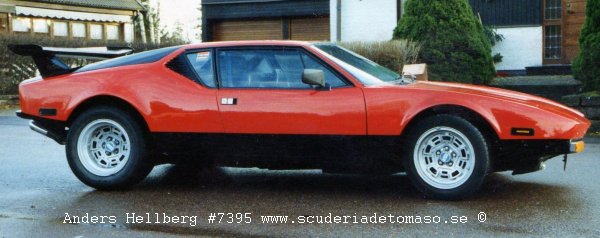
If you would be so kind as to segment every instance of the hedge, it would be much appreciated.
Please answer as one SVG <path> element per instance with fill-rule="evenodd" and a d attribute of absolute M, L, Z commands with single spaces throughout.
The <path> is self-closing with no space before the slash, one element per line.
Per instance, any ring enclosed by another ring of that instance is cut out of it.
<path fill-rule="evenodd" d="M 574 77 L 583 82 L 583 91 L 600 91 L 600 12 L 600 1 L 596 0 L 588 0 L 586 7 L 586 19 L 580 34 L 579 42 L 580 46 L 580 51 L 578 56 L 574 60 L 572 66 Z"/>
<path fill-rule="evenodd" d="M 397 72 L 401 72 L 404 64 L 411 64 L 416 63 L 421 47 L 419 43 L 413 41 L 401 39 L 403 40 L 398 40 L 375 42 L 339 42 L 338 44 L 383 66 Z"/>
<path fill-rule="evenodd" d="M 134 48 L 136 52 L 171 46 L 167 44 L 147 44 L 137 43 L 129 44 L 125 42 L 112 42 L 108 44 L 103 41 L 73 40 L 57 39 L 52 39 L 42 36 L 18 35 L 0 35 L 0 95 L 13 94 L 18 94 L 18 85 L 21 81 L 35 76 L 37 70 L 31 57 L 25 57 L 16 55 L 8 50 L 7 45 L 12 44 L 36 44 L 44 46 L 61 47 L 90 47 L 105 46 L 109 45 L 114 46 L 130 46 Z M 74 59 L 65 59 L 66 63 L 73 66 L 79 66 L 87 64 L 91 62 L 90 60 Z"/>
<path fill-rule="evenodd" d="M 429 73 L 429 79 L 434 80 L 481 84 L 489 84 L 496 74 L 491 52 L 491 43 L 486 36 L 482 25 L 473 12 L 467 0 L 407 0 L 404 5 L 405 13 L 394 31 L 394 39 L 402 38 L 417 41 L 423 44 L 419 59 L 424 63 L 428 63 Z"/>

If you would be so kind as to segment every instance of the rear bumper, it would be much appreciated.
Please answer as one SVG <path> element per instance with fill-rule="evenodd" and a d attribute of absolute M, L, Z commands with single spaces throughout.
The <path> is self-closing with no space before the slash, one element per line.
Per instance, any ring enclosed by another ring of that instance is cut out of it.
<path fill-rule="evenodd" d="M 66 141 L 66 135 L 65 133 L 61 133 L 46 127 L 40 124 L 33 120 L 32 119 L 29 123 L 29 125 L 30 129 L 51 139 L 62 145 L 64 145 Z"/>
<path fill-rule="evenodd" d="M 34 116 L 27 114 L 24 113 L 20 110 L 18 110 L 15 112 L 16 116 L 17 116 L 24 119 L 33 119 L 34 117 Z"/>
<path fill-rule="evenodd" d="M 21 118 L 30 120 L 29 125 L 30 129 L 51 139 L 64 146 L 66 139 L 66 134 L 65 129 L 64 122 L 56 121 L 51 120 L 37 117 L 27 114 L 23 113 L 21 110 L 16 111 L 16 115 Z"/>

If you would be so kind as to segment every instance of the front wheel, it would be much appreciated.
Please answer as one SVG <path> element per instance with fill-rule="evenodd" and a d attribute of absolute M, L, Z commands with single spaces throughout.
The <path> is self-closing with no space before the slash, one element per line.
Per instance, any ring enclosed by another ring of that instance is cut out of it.
<path fill-rule="evenodd" d="M 429 197 L 450 200 L 463 198 L 470 195 L 479 189 L 489 170 L 490 158 L 486 139 L 475 126 L 463 118 L 452 115 L 436 115 L 419 122 L 408 132 L 407 140 L 406 155 L 403 162 L 410 180 L 416 188 Z"/>
<path fill-rule="evenodd" d="M 147 157 L 146 147 L 147 143 L 144 131 L 136 120 L 124 111 L 116 108 L 101 106 L 85 111 L 74 120 L 69 130 L 66 147 L 67 158 L 71 169 L 78 179 L 89 186 L 100 189 L 119 189 L 128 187 L 144 179 L 153 167 Z"/>

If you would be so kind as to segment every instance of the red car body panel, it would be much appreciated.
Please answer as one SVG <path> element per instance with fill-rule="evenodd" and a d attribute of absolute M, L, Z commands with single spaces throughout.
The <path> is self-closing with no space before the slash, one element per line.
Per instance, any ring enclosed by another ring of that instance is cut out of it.
<path fill-rule="evenodd" d="M 352 88 L 341 88 L 330 91 L 322 91 L 309 89 L 305 90 L 271 89 L 221 89 L 218 93 L 218 98 L 224 98 L 233 97 L 237 98 L 237 105 L 220 105 L 222 121 L 227 133 L 272 134 L 289 134 L 308 135 L 312 134 L 341 135 L 366 135 L 366 121 L 365 104 L 361 88 L 350 87 Z"/>
<path fill-rule="evenodd" d="M 99 96 L 110 96 L 124 100 L 136 109 L 145 120 L 151 132 L 227 133 L 343 135 L 374 135 L 395 136 L 400 135 L 411 120 L 421 112 L 440 105 L 455 105 L 470 109 L 483 117 L 495 131 L 500 139 L 508 140 L 517 139 L 527 140 L 546 139 L 578 139 L 583 137 L 591 123 L 582 114 L 570 108 L 542 98 L 506 90 L 468 85 L 444 83 L 420 82 L 408 85 L 364 86 L 350 74 L 306 43 L 289 41 L 260 41 L 256 42 L 232 42 L 210 43 L 184 46 L 160 60 L 152 63 L 124 66 L 63 75 L 41 79 L 29 79 L 20 84 L 21 110 L 26 114 L 61 121 L 67 121 L 75 109 L 87 100 Z M 346 88 L 335 88 L 330 91 L 282 89 L 212 89 L 204 87 L 167 68 L 166 63 L 188 49 L 261 45 L 293 47 L 300 47 L 320 58 L 354 85 Z M 536 132 L 533 136 L 511 135 L 511 128 L 531 128 Z M 57 110 L 56 116 L 39 116 L 39 108 L 53 108 Z M 219 99 L 234 96 L 238 101 L 237 105 L 220 105 Z"/>
<path fill-rule="evenodd" d="M 476 112 L 484 118 L 496 132 L 500 139 L 567 139 L 582 138 L 590 124 L 581 113 L 562 105 L 542 98 L 500 89 L 468 85 L 445 83 L 422 82 L 405 86 L 368 87 L 364 89 L 368 110 L 369 126 L 369 135 L 396 135 L 401 134 L 405 126 L 419 113 L 429 108 L 444 105 L 452 105 L 464 107 Z M 532 128 L 535 132 L 534 136 L 512 135 L 511 128 Z"/>

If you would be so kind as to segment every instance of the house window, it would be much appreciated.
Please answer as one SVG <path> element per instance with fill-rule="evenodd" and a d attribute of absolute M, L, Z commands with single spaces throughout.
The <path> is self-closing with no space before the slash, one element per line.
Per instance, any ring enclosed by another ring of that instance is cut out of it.
<path fill-rule="evenodd" d="M 87 34 L 85 23 L 72 23 L 72 33 L 73 37 L 84 38 L 86 37 L 86 32 Z"/>
<path fill-rule="evenodd" d="M 31 20 L 30 18 L 22 17 L 17 17 L 13 19 L 13 31 L 16 32 L 30 32 L 31 30 Z"/>
<path fill-rule="evenodd" d="M 103 26 L 99 24 L 90 24 L 90 37 L 91 39 L 95 39 L 99 40 L 103 39 Z"/>
<path fill-rule="evenodd" d="M 544 38 L 545 50 L 544 59 L 561 59 L 562 42 L 561 25 L 550 25 L 545 27 L 545 36 Z"/>
<path fill-rule="evenodd" d="M 545 13 L 544 15 L 546 20 L 551 20 L 560 19 L 562 14 L 562 11 L 561 0 L 545 0 Z"/>
<path fill-rule="evenodd" d="M 53 24 L 53 35 L 56 36 L 63 37 L 67 37 L 68 35 L 68 23 L 66 22 L 62 22 L 54 21 Z"/>
<path fill-rule="evenodd" d="M 0 32 L 7 32 L 8 30 L 8 14 L 6 13 L 0 13 Z"/>
<path fill-rule="evenodd" d="M 120 38 L 120 30 L 118 25 L 106 25 L 107 35 L 107 40 L 119 40 Z"/>
<path fill-rule="evenodd" d="M 39 33 L 48 34 L 49 32 L 49 25 L 50 21 L 45 19 L 33 19 L 33 29 L 35 33 Z"/>

